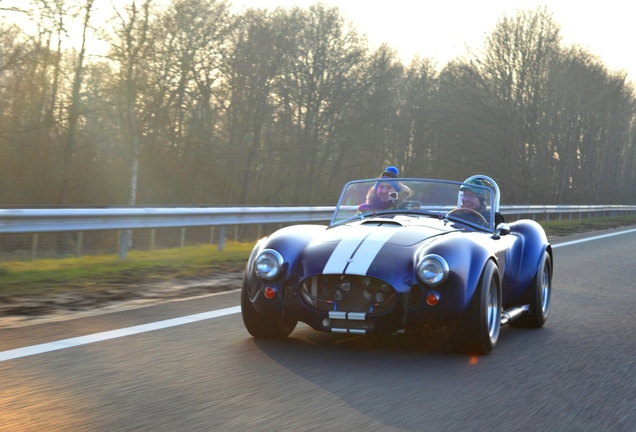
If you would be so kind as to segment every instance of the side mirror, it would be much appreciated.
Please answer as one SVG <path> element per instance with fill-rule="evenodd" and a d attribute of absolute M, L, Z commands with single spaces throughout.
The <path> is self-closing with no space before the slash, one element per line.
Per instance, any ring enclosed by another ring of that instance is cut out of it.
<path fill-rule="evenodd" d="M 494 240 L 499 238 L 503 235 L 509 235 L 510 233 L 510 226 L 505 223 L 501 223 L 497 225 L 495 233 L 493 236 Z"/>

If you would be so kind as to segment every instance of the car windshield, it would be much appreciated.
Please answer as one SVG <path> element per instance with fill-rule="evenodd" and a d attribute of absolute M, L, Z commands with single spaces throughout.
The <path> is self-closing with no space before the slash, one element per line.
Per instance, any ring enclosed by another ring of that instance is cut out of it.
<path fill-rule="evenodd" d="M 332 225 L 337 225 L 353 219 L 362 219 L 379 215 L 407 213 L 444 218 L 490 231 L 494 230 L 494 215 L 499 209 L 498 187 L 489 177 L 483 177 L 484 181 L 471 177 L 466 183 L 442 180 L 401 178 L 395 179 L 383 178 L 352 181 L 345 185 L 331 222 Z"/>

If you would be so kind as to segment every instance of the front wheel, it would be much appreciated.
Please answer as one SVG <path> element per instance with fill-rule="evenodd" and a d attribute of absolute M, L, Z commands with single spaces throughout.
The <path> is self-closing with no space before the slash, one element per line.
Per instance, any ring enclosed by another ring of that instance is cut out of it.
<path fill-rule="evenodd" d="M 244 324 L 248 332 L 255 338 L 267 338 L 282 339 L 288 337 L 297 325 L 297 321 L 291 320 L 286 320 L 280 317 L 260 314 L 254 307 L 248 295 L 246 277 L 244 277 L 241 293 L 241 313 Z"/>
<path fill-rule="evenodd" d="M 493 261 L 488 261 L 484 268 L 472 301 L 468 309 L 449 338 L 449 342 L 455 351 L 470 354 L 487 354 L 494 348 L 498 340 L 501 324 L 501 286 L 498 268 Z"/>
<path fill-rule="evenodd" d="M 549 313 L 551 293 L 552 287 L 551 283 L 552 275 L 552 262 L 549 253 L 545 251 L 542 260 L 528 290 L 526 299 L 529 301 L 529 313 L 520 317 L 516 320 L 511 322 L 511 325 L 517 327 L 540 328 L 544 325 L 548 317 Z"/>

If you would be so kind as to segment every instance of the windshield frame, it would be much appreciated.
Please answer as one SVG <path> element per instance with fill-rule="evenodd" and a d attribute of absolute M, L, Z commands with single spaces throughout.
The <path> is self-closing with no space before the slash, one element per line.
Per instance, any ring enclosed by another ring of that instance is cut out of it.
<path fill-rule="evenodd" d="M 433 217 L 459 223 L 475 229 L 491 232 L 495 231 L 495 213 L 499 211 L 499 189 L 496 183 L 489 176 L 470 176 L 465 182 L 448 180 L 417 178 L 385 178 L 381 179 L 375 178 L 350 181 L 344 186 L 329 226 L 336 226 L 351 222 L 380 216 L 387 217 L 391 215 L 408 214 L 416 216 Z M 370 188 L 374 188 L 377 193 L 377 185 L 381 183 L 391 183 L 399 188 L 397 198 L 389 208 L 366 209 L 360 207 L 365 201 L 367 194 L 371 196 Z M 458 209 L 461 205 L 461 187 L 468 187 L 479 192 L 488 204 L 487 208 L 482 211 L 486 224 L 480 219 L 469 211 L 457 211 L 450 214 L 451 210 Z M 478 178 L 483 186 L 473 183 L 466 183 Z"/>

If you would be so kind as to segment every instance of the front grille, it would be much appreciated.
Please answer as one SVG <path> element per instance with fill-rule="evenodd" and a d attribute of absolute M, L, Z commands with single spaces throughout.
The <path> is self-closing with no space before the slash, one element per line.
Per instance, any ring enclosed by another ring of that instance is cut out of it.
<path fill-rule="evenodd" d="M 396 304 L 398 300 L 396 291 L 391 285 L 379 279 L 367 276 L 345 275 L 321 275 L 309 278 L 302 282 L 300 293 L 304 303 L 310 308 L 320 311 L 339 311 L 369 313 L 383 313 L 392 309 Z"/>

